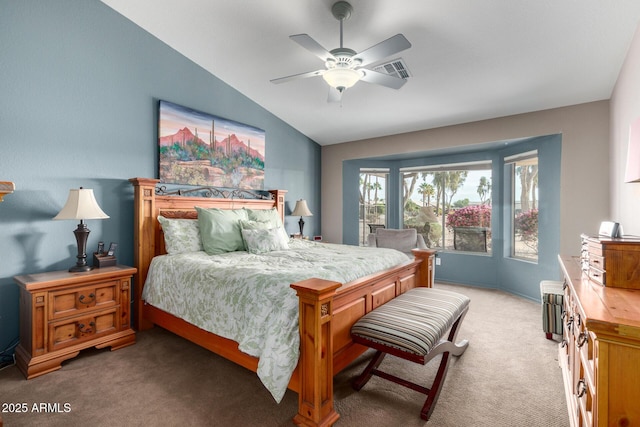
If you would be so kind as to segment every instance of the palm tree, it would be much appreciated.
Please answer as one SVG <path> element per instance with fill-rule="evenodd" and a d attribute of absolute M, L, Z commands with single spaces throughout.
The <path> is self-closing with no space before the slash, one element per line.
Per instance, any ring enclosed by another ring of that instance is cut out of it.
<path fill-rule="evenodd" d="M 448 174 L 446 184 L 446 188 L 449 192 L 449 198 L 447 206 L 450 207 L 454 196 L 457 192 L 459 188 L 463 185 L 468 175 L 468 171 L 452 171 L 446 173 Z"/>
<path fill-rule="evenodd" d="M 480 196 L 480 200 L 483 205 L 487 199 L 488 201 L 487 194 L 491 193 L 490 192 L 491 188 L 491 183 L 489 179 L 483 176 L 480 179 L 479 184 L 477 190 L 478 195 Z"/>
<path fill-rule="evenodd" d="M 524 165 L 516 167 L 516 173 L 520 176 L 521 190 L 520 199 L 522 212 L 527 212 L 537 206 L 537 203 L 535 195 L 535 188 L 537 187 L 538 165 Z"/>
<path fill-rule="evenodd" d="M 377 181 L 377 177 L 376 176 L 376 181 L 372 184 L 371 185 L 374 191 L 374 203 L 377 204 L 378 200 L 378 190 L 381 190 L 382 188 L 381 184 Z"/>
<path fill-rule="evenodd" d="M 435 190 L 434 186 L 428 183 L 424 182 L 419 186 L 418 191 L 419 194 L 422 194 L 423 204 L 423 206 L 429 206 L 430 204 L 430 198 L 435 194 Z"/>

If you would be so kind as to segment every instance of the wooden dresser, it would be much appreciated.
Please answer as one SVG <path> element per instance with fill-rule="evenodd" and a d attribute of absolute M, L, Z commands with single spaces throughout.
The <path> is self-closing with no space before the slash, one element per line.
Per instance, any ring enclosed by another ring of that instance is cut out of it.
<path fill-rule="evenodd" d="M 559 256 L 565 282 L 563 340 L 559 347 L 559 363 L 562 370 L 571 426 L 640 426 L 640 288 L 635 280 L 623 280 L 624 287 L 611 286 L 611 277 L 617 277 L 620 270 L 636 271 L 632 265 L 624 267 L 605 259 L 600 259 L 601 272 L 606 272 L 606 282 L 609 286 L 601 285 L 605 281 L 593 276 L 593 269 L 589 269 L 587 260 L 574 257 Z M 632 264 L 634 258 L 621 256 Z M 602 256 L 609 257 L 606 247 Z"/>
<path fill-rule="evenodd" d="M 16 350 L 16 363 L 18 367 L 28 379 L 59 369 L 63 361 L 74 357 L 83 349 L 91 347 L 116 349 L 135 343 L 135 332 L 130 326 L 130 309 L 132 276 L 137 272 L 136 268 L 124 266 L 113 266 L 77 273 L 59 271 L 28 275 L 16 276 L 14 279 L 20 288 L 20 343 Z"/>

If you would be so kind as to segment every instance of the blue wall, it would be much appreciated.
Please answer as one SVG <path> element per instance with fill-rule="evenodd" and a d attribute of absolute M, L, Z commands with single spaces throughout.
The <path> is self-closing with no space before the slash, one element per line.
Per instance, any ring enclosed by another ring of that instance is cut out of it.
<path fill-rule="evenodd" d="M 69 268 L 75 263 L 76 247 L 73 232 L 77 224 L 73 221 L 51 221 L 63 205 L 71 188 L 93 188 L 98 202 L 111 219 L 87 222 L 91 232 L 87 248 L 95 248 L 99 240 L 119 242 L 118 261 L 130 265 L 133 259 L 133 191 L 127 180 L 131 177 L 157 177 L 157 104 L 162 99 L 266 130 L 266 155 L 265 188 L 286 188 L 289 213 L 296 199 L 306 198 L 315 216 L 305 219 L 309 235 L 320 234 L 320 146 L 180 54 L 97 0 L 0 0 L 0 181 L 14 181 L 17 189 L 0 204 L 0 352 L 18 337 L 18 290 L 12 279 L 14 275 Z M 289 232 L 297 231 L 297 218 L 287 218 L 285 225 Z"/>
<path fill-rule="evenodd" d="M 387 220 L 389 227 L 398 229 L 401 225 L 401 184 L 398 177 L 400 168 L 440 164 L 447 164 L 491 160 L 493 165 L 492 176 L 492 253 L 487 255 L 446 251 L 438 253 L 441 263 L 436 269 L 435 277 L 437 281 L 500 289 L 534 300 L 539 300 L 539 281 L 544 280 L 557 280 L 560 276 L 557 258 L 560 248 L 560 200 L 561 134 L 521 139 L 517 141 L 502 141 L 483 144 L 481 150 L 475 147 L 457 147 L 449 151 L 440 149 L 437 153 L 418 153 L 382 158 L 350 160 L 343 163 L 343 241 L 348 244 L 358 244 L 358 232 L 359 168 L 389 168 L 389 182 Z M 537 263 L 510 258 L 510 248 L 504 239 L 510 234 L 505 228 L 504 211 L 510 204 L 508 183 L 504 182 L 503 161 L 505 157 L 538 149 L 539 169 L 538 175 L 539 197 L 539 251 Z"/>

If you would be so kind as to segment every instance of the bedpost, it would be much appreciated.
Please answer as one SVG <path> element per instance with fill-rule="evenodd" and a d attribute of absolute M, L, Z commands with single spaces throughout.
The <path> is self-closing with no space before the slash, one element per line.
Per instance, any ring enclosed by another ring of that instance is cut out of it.
<path fill-rule="evenodd" d="M 273 197 L 276 202 L 276 208 L 279 214 L 282 224 L 284 224 L 285 218 L 285 197 L 288 190 L 269 190 Z"/>
<path fill-rule="evenodd" d="M 147 329 L 152 326 L 151 322 L 144 319 L 142 311 L 143 309 L 142 290 L 151 260 L 155 254 L 155 234 L 152 220 L 154 215 L 155 205 L 155 186 L 159 181 L 158 179 L 136 178 L 131 178 L 130 181 L 134 187 L 134 261 L 138 271 L 134 278 L 134 329 L 139 330 Z"/>
<path fill-rule="evenodd" d="M 296 290 L 299 300 L 300 357 L 298 365 L 300 382 L 299 389 L 299 404 L 298 413 L 293 420 L 295 424 L 309 427 L 330 426 L 338 420 L 339 416 L 334 407 L 333 394 L 333 336 L 332 332 L 333 298 L 341 283 L 320 279 L 309 279 L 290 285 Z"/>
<path fill-rule="evenodd" d="M 428 249 L 413 249 L 412 251 L 416 259 L 422 261 L 417 271 L 418 275 L 418 281 L 417 279 L 418 286 L 427 287 L 433 287 L 435 270 L 435 260 L 436 250 Z"/>

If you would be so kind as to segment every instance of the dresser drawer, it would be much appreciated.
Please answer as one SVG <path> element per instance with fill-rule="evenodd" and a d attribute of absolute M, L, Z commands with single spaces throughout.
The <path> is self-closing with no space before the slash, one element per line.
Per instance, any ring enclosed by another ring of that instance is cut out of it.
<path fill-rule="evenodd" d="M 591 253 L 589 253 L 588 262 L 590 267 L 592 267 L 601 270 L 605 271 L 605 258 L 602 256 Z"/>
<path fill-rule="evenodd" d="M 119 328 L 119 310 L 117 306 L 113 308 L 88 315 L 49 323 L 49 337 L 48 350 L 53 351 L 57 350 L 87 341 L 116 332 Z"/>
<path fill-rule="evenodd" d="M 589 268 L 588 275 L 591 280 L 601 285 L 606 285 L 606 272 L 593 268 Z"/>
<path fill-rule="evenodd" d="M 90 286 L 76 287 L 58 291 L 49 292 L 49 308 L 48 319 L 53 320 L 80 315 L 87 310 L 100 309 L 119 305 L 119 286 L 120 282 L 116 280 L 95 284 Z"/>
<path fill-rule="evenodd" d="M 603 245 L 599 242 L 592 241 L 588 241 L 587 244 L 587 248 L 590 256 L 600 256 L 600 257 L 604 256 L 604 252 Z"/>

